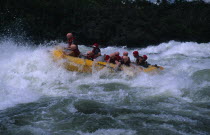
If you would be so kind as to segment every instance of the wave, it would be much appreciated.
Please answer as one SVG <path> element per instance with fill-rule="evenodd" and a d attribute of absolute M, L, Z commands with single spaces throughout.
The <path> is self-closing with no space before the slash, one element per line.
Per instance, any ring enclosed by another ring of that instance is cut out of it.
<path fill-rule="evenodd" d="M 0 43 L 0 81 L 1 79 L 0 88 L 1 95 L 0 98 L 0 110 L 17 105 L 17 104 L 33 102 L 44 96 L 54 97 L 65 96 L 73 96 L 79 99 L 93 99 L 108 104 L 114 104 L 127 103 L 140 102 L 143 100 L 154 100 L 171 97 L 188 102 L 196 102 L 193 99 L 199 91 L 206 93 L 204 89 L 209 88 L 210 83 L 205 75 L 209 72 L 210 44 L 206 43 L 199 44 L 194 42 L 181 42 L 171 41 L 167 43 L 162 43 L 156 46 L 149 46 L 145 48 L 127 48 L 124 46 L 119 47 L 115 46 L 109 46 L 101 49 L 103 54 L 109 54 L 118 50 L 121 54 L 127 50 L 132 61 L 135 61 L 131 53 L 135 50 L 139 51 L 141 55 L 145 54 L 148 55 L 148 62 L 152 64 L 157 64 L 165 67 L 164 72 L 156 75 L 151 75 L 142 73 L 135 77 L 130 78 L 123 74 L 111 74 L 100 72 L 92 74 L 86 74 L 67 71 L 52 61 L 51 55 L 49 51 L 53 49 L 56 45 L 42 44 L 38 46 L 28 43 L 16 43 L 12 40 L 2 40 Z M 79 45 L 79 49 L 84 53 L 92 49 L 84 45 Z M 208 101 L 210 96 L 201 94 L 198 99 L 203 99 L 203 101 Z M 62 46 L 65 46 L 65 43 L 57 43 Z M 201 90 L 197 88 L 201 86 Z"/>

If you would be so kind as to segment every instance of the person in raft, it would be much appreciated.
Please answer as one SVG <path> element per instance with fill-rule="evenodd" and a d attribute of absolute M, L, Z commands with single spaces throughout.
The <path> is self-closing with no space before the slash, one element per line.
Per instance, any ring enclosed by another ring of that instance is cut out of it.
<path fill-rule="evenodd" d="M 66 49 L 71 49 L 71 45 L 75 43 L 74 42 L 75 38 L 74 38 L 72 33 L 67 33 L 67 35 L 66 36 L 68 45 Z"/>
<path fill-rule="evenodd" d="M 131 66 L 131 62 L 129 57 L 127 56 L 122 56 L 121 61 L 120 60 L 121 65 Z"/>
<path fill-rule="evenodd" d="M 133 54 L 133 55 L 136 59 L 135 64 L 142 66 L 146 68 L 151 64 L 147 63 L 146 59 L 147 61 L 147 57 L 145 54 L 143 57 L 139 55 L 138 51 L 134 51 Z"/>
<path fill-rule="evenodd" d="M 122 58 L 123 57 L 118 56 L 121 54 L 118 52 L 114 52 L 116 53 L 112 53 L 115 55 L 114 60 L 115 58 L 114 62 L 116 59 L 116 61 L 120 62 Z M 104 61 L 107 62 L 108 62 L 109 58 L 110 60 L 110 55 L 111 55 L 113 54 L 107 55 L 105 53 L 104 57 Z M 114 58 L 111 58 L 111 61 L 113 61 L 112 59 Z M 126 52 L 127 54 L 128 57 L 128 52 Z M 123 54 L 124 56 L 125 51 Z M 115 61 L 114 63 L 116 63 Z M 113 62 L 112 62 L 112 63 L 113 63 Z"/>
<path fill-rule="evenodd" d="M 147 57 L 148 59 L 147 55 L 143 55 L 142 58 L 143 56 L 142 65 L 143 67 L 148 68 L 149 64 L 150 65 L 147 61 Z"/>
<path fill-rule="evenodd" d="M 99 47 L 99 44 L 97 43 L 95 43 L 91 46 L 93 47 L 92 51 L 94 55 L 94 58 L 98 58 L 96 57 L 101 56 L 101 51 Z"/>
<path fill-rule="evenodd" d="M 120 53 L 119 52 L 115 52 L 115 56 L 117 61 L 120 62 L 121 60 Z"/>
<path fill-rule="evenodd" d="M 118 65 L 117 65 L 116 69 L 121 70 L 120 67 L 123 65 L 127 66 L 131 66 L 135 68 L 131 63 L 130 58 L 128 56 L 128 52 L 123 52 L 123 55 L 120 60 Z"/>
<path fill-rule="evenodd" d="M 128 56 L 128 52 L 126 50 L 124 53 L 123 51 L 123 56 Z"/>
<path fill-rule="evenodd" d="M 70 51 L 66 53 L 67 55 L 75 57 L 79 57 L 80 56 L 80 52 L 76 45 L 75 44 L 71 44 L 70 48 L 69 49 Z"/>
<path fill-rule="evenodd" d="M 120 63 L 118 60 L 117 62 L 117 58 L 115 53 L 113 53 L 109 55 L 109 59 L 106 61 L 109 63 L 115 64 L 119 65 Z"/>
<path fill-rule="evenodd" d="M 66 38 L 67 36 L 67 41 L 68 45 L 67 48 L 64 49 L 70 50 L 70 48 L 72 44 L 76 45 L 76 46 L 78 50 L 78 46 L 76 42 L 75 38 L 72 33 L 67 33 Z"/>

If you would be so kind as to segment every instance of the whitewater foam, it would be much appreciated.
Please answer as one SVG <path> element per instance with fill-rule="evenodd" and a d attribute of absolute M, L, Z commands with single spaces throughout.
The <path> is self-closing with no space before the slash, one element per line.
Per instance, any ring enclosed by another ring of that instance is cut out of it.
<path fill-rule="evenodd" d="M 198 87 L 204 87 L 208 86 L 210 82 L 203 83 L 203 85 L 196 84 L 192 77 L 195 72 L 205 69 L 209 69 L 210 61 L 209 62 L 210 52 L 210 43 L 200 44 L 192 42 L 187 42 L 183 43 L 172 41 L 155 46 L 149 46 L 146 48 L 131 48 L 129 49 L 125 47 L 111 47 L 101 48 L 102 54 L 108 54 L 112 52 L 119 51 L 121 55 L 124 51 L 128 51 L 132 61 L 134 61 L 132 54 L 133 50 L 138 50 L 141 55 L 146 54 L 148 55 L 148 62 L 152 64 L 157 64 L 165 67 L 165 70 L 159 74 L 153 75 L 142 73 L 133 78 L 130 78 L 123 74 L 109 74 L 104 71 L 92 74 L 83 74 L 74 72 L 70 72 L 59 66 L 58 64 L 54 63 L 49 52 L 55 46 L 50 46 L 42 45 L 35 47 L 28 43 L 18 44 L 10 40 L 5 42 L 5 40 L 0 42 L 0 52 L 1 50 L 0 59 L 0 81 L 1 79 L 0 88 L 1 93 L 0 100 L 1 100 L 0 109 L 3 109 L 14 106 L 21 103 L 33 102 L 44 96 L 67 96 L 71 95 L 79 98 L 96 99 L 103 102 L 112 103 L 118 103 L 121 101 L 126 102 L 132 102 L 133 98 L 139 101 L 143 98 L 161 97 L 163 96 L 179 98 L 179 99 L 191 101 L 192 95 L 183 94 L 192 89 L 196 89 Z M 79 48 L 84 53 L 92 48 L 90 48 L 80 44 Z M 64 47 L 65 43 L 59 43 Z"/>

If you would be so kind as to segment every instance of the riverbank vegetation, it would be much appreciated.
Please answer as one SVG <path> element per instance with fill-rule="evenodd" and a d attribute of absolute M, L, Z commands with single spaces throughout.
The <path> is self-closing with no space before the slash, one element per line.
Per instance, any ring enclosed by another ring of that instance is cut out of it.
<path fill-rule="evenodd" d="M 183 41 L 210 42 L 210 4 L 202 1 L 195 1 L 189 2 L 182 0 L 177 0 L 173 3 L 170 3 L 166 0 L 157 0 L 156 4 L 143 0 L 73 0 L 35 0 L 31 1 L 23 0 L 7 0 L 1 2 L 0 9 L 0 34 L 12 36 L 20 35 L 29 38 L 33 41 L 38 42 L 54 40 L 61 40 L 65 41 L 65 36 L 67 32 L 73 32 L 76 37 L 79 44 L 91 44 L 97 42 L 103 45 L 125 45 L 134 47 L 135 46 L 141 47 L 152 44 L 158 44 L 162 42 L 166 42 L 170 40 Z"/>

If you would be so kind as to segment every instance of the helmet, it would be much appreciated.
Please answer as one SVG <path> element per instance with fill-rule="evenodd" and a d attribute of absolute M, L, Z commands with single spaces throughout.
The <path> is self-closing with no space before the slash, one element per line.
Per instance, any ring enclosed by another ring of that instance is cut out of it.
<path fill-rule="evenodd" d="M 99 44 L 97 43 L 95 43 L 94 42 L 93 47 L 99 47 Z"/>
<path fill-rule="evenodd" d="M 139 55 L 138 51 L 134 51 L 133 54 L 134 55 Z"/>
<path fill-rule="evenodd" d="M 148 56 L 147 58 L 147 55 L 143 55 L 143 59 L 146 60 L 147 60 Z"/>

